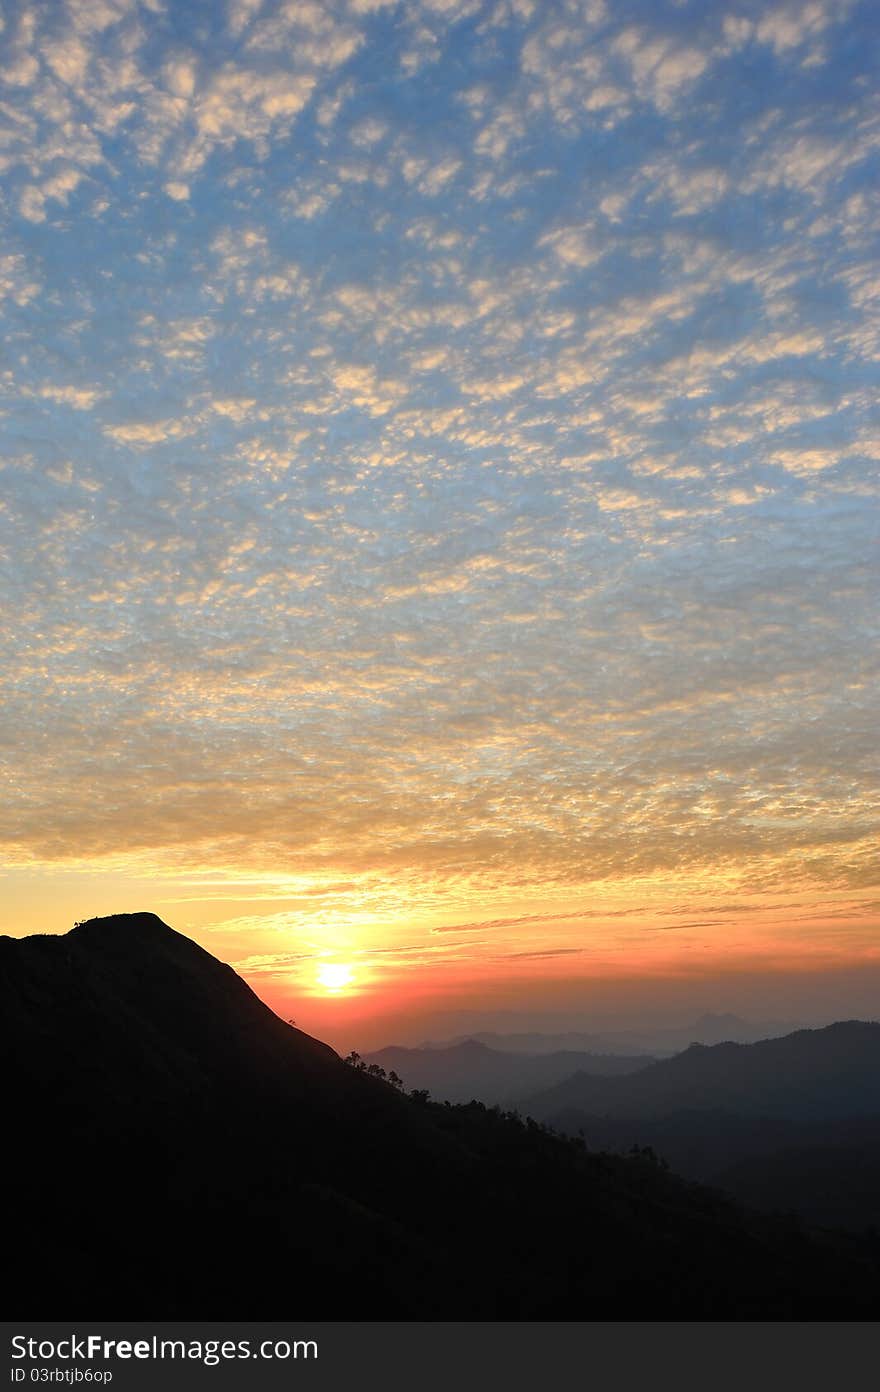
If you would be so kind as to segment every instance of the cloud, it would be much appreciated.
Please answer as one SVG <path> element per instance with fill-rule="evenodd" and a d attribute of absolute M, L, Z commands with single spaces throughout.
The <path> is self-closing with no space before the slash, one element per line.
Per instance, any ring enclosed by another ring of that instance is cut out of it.
<path fill-rule="evenodd" d="M 40 389 L 39 396 L 59 404 L 68 405 L 78 410 L 91 410 L 102 394 L 97 390 L 72 386 L 48 383 Z"/>
<path fill-rule="evenodd" d="M 0 835 L 8 858 L 39 863 L 125 859 L 175 875 L 196 867 L 358 886 L 318 901 L 326 922 L 414 920 L 534 953 L 522 933 L 635 933 L 613 896 L 625 892 L 644 908 L 674 888 L 686 923 L 702 922 L 713 895 L 860 890 L 876 871 L 871 773 L 876 679 L 871 664 L 877 281 L 866 7 L 586 5 L 275 5 L 237 1 L 214 31 L 121 2 L 21 13 L 3 34 L 4 308 L 2 551 L 11 593 L 1 626 L 5 786 Z"/>
<path fill-rule="evenodd" d="M 662 112 L 669 110 L 682 93 L 701 77 L 709 65 L 709 57 L 701 48 L 692 45 L 676 43 L 674 39 L 635 27 L 627 27 L 613 41 L 612 52 L 623 60 L 630 68 L 633 84 L 638 95 L 649 100 Z"/>
<path fill-rule="evenodd" d="M 186 433 L 186 426 L 179 421 L 163 420 L 165 421 L 134 422 L 105 426 L 105 434 L 118 443 L 126 445 L 145 446 L 157 444 Z"/>
<path fill-rule="evenodd" d="M 851 7 L 848 3 L 823 3 L 819 0 L 804 0 L 804 2 L 771 7 L 764 12 L 750 28 L 749 32 L 757 42 L 769 45 L 777 55 L 785 54 L 790 50 L 798 48 L 810 40 L 819 37 L 831 23 L 843 21 Z"/>

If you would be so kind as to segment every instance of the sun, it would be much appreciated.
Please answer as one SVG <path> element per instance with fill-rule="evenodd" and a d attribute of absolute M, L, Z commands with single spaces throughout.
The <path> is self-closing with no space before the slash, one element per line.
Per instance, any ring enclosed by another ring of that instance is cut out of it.
<path fill-rule="evenodd" d="M 317 980 L 327 993 L 338 993 L 345 990 L 353 981 L 353 971 L 349 965 L 340 963 L 324 963 L 317 968 Z"/>

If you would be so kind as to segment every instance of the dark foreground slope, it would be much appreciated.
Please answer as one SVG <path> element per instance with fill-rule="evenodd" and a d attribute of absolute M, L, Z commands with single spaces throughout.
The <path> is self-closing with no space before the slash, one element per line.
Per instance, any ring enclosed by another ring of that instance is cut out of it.
<path fill-rule="evenodd" d="M 342 1063 L 333 1051 L 286 1025 L 262 1005 L 235 973 L 149 914 L 90 921 L 65 936 L 0 941 L 0 1008 L 8 1132 L 4 1204 L 8 1266 L 18 1274 L 9 1316 L 32 1318 L 280 1318 L 457 1318 L 872 1317 L 876 1312 L 877 1260 L 869 1244 L 834 1238 L 814 1239 L 792 1225 L 746 1215 L 713 1193 L 667 1176 L 646 1160 L 605 1157 L 482 1108 L 422 1105 Z"/>

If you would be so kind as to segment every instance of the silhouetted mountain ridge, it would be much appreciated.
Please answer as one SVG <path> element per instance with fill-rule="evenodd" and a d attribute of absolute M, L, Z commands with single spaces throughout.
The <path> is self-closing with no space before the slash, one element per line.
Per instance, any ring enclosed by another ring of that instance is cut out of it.
<path fill-rule="evenodd" d="M 552 1088 L 524 1100 L 525 1109 L 538 1119 L 550 1119 L 563 1110 L 630 1119 L 654 1117 L 680 1110 L 709 1109 L 749 1115 L 765 1115 L 787 1120 L 827 1119 L 880 1113 L 880 1023 L 850 1021 L 750 1044 L 722 1043 L 711 1046 L 695 1044 L 672 1058 L 655 1063 L 624 1078 L 607 1079 L 580 1073 Z"/>
<path fill-rule="evenodd" d="M 217 1082 L 228 1074 L 259 1081 L 270 1067 L 295 1059 L 297 1084 L 318 1076 L 337 1057 L 330 1047 L 288 1026 L 259 1000 L 234 970 L 167 925 L 153 913 L 117 915 L 78 923 L 63 939 L 46 935 L 24 939 L 0 938 L 0 998 L 19 1077 L 29 1078 L 51 1061 L 41 1058 L 42 1048 L 55 1048 L 60 1030 L 76 1029 L 80 1057 L 93 1070 L 119 1066 L 121 1049 L 142 1071 L 149 1068 L 163 1075 L 167 1084 L 179 1090 Z"/>
<path fill-rule="evenodd" d="M 818 1239 L 792 1226 L 744 1213 L 715 1194 L 666 1175 L 648 1160 L 606 1157 L 486 1108 L 423 1105 L 342 1062 L 331 1049 L 277 1019 L 232 971 L 150 914 L 88 921 L 62 937 L 0 939 L 0 1029 L 11 1131 L 5 1199 L 7 1250 L 15 1253 L 16 1281 L 9 1315 L 51 1318 L 466 1318 L 867 1317 L 876 1311 L 877 1258 L 871 1246 L 836 1237 Z"/>

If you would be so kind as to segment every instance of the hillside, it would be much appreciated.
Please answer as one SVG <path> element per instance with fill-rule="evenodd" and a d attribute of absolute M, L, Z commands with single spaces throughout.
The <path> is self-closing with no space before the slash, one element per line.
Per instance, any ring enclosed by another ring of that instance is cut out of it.
<path fill-rule="evenodd" d="M 423 1104 L 344 1064 L 331 1050 L 275 1017 L 232 971 L 148 913 L 90 921 L 63 936 L 0 940 L 0 1027 L 12 1144 L 7 1148 L 6 1241 L 17 1271 L 9 1317 L 80 1318 L 326 1318 L 870 1318 L 877 1312 L 878 1265 L 871 1244 L 813 1236 L 786 1222 L 759 1218 L 638 1158 L 606 1157 L 480 1106 L 456 1107 Z"/>
<path fill-rule="evenodd" d="M 571 1110 L 554 1113 L 551 1125 L 561 1133 L 582 1137 L 590 1149 L 626 1155 L 635 1147 L 648 1147 L 677 1174 L 721 1189 L 742 1202 L 763 1210 L 798 1213 L 808 1223 L 857 1231 L 874 1228 L 880 1231 L 880 1116 L 808 1123 L 744 1116 L 707 1110 L 671 1113 L 657 1118 L 619 1119 Z"/>

